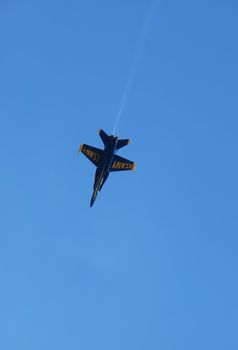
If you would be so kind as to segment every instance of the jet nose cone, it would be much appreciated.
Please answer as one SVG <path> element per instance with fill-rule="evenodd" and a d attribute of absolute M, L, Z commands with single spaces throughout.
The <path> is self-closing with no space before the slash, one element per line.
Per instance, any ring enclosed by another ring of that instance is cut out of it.
<path fill-rule="evenodd" d="M 92 207 L 95 201 L 96 197 L 93 195 L 90 202 L 90 209 Z"/>
<path fill-rule="evenodd" d="M 97 196 L 97 192 L 98 193 L 95 189 L 91 199 L 90 206 L 91 208 L 94 203 Z"/>

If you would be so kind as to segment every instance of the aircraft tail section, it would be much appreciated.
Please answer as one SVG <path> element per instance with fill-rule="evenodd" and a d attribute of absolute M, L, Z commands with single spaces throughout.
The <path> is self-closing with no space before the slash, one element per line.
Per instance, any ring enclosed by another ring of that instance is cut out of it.
<path fill-rule="evenodd" d="M 105 146 L 107 144 L 109 137 L 106 132 L 101 129 L 100 128 L 98 132 Z"/>
<path fill-rule="evenodd" d="M 108 142 L 110 138 L 110 137 L 104 130 L 100 129 L 99 130 L 98 132 L 105 146 Z M 117 142 L 116 150 L 120 149 L 120 148 L 124 147 L 130 143 L 130 139 L 119 139 Z"/>
<path fill-rule="evenodd" d="M 122 140 L 119 139 L 117 143 L 117 145 L 116 150 L 117 150 L 128 145 L 130 142 L 130 140 L 128 139 L 120 139 Z"/>

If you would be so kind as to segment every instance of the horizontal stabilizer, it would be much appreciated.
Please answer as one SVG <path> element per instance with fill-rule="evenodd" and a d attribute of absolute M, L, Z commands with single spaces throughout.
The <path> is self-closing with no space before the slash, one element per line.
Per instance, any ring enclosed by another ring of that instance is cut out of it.
<path fill-rule="evenodd" d="M 105 146 L 107 144 L 109 137 L 102 129 L 98 129 L 100 130 L 98 131 L 101 138 Z"/>
<path fill-rule="evenodd" d="M 130 142 L 130 140 L 128 139 L 120 139 L 122 140 L 119 139 L 117 143 L 117 145 L 116 150 L 117 150 L 129 144 Z"/>
<path fill-rule="evenodd" d="M 102 150 L 95 147 L 90 146 L 85 144 L 83 144 L 80 146 L 79 153 L 80 151 L 96 166 L 98 166 L 100 162 L 102 155 L 103 151 Z"/>
<path fill-rule="evenodd" d="M 110 171 L 112 172 L 119 171 L 123 171 L 130 170 L 134 171 L 136 163 L 135 165 L 135 163 L 131 161 L 116 155 L 114 155 Z"/>

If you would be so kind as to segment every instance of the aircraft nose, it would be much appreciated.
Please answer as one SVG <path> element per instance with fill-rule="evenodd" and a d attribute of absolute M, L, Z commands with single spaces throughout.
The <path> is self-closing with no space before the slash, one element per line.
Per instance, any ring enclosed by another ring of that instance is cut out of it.
<path fill-rule="evenodd" d="M 90 204 L 90 209 L 92 207 L 95 201 L 96 197 L 95 193 L 94 193 L 91 199 Z"/>

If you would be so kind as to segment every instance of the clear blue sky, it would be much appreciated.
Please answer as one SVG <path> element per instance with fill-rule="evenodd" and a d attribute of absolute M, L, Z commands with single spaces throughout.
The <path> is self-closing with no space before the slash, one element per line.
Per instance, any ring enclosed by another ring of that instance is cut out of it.
<path fill-rule="evenodd" d="M 158 1 L 117 134 L 123 138 L 130 137 L 132 143 L 119 154 L 137 162 L 135 173 L 111 174 L 93 207 L 89 208 L 95 168 L 83 155 L 77 156 L 78 146 L 84 142 L 98 147 L 102 146 L 96 130 L 112 131 L 143 22 L 149 7 L 147 0 L 71 0 L 1 1 L 0 6 L 0 206 L 0 348 L 6 350 L 96 350 L 228 350 L 238 350 L 238 283 L 237 279 L 238 257 L 238 190 L 237 139 L 238 119 L 238 45 L 238 5 L 236 0 Z"/>

